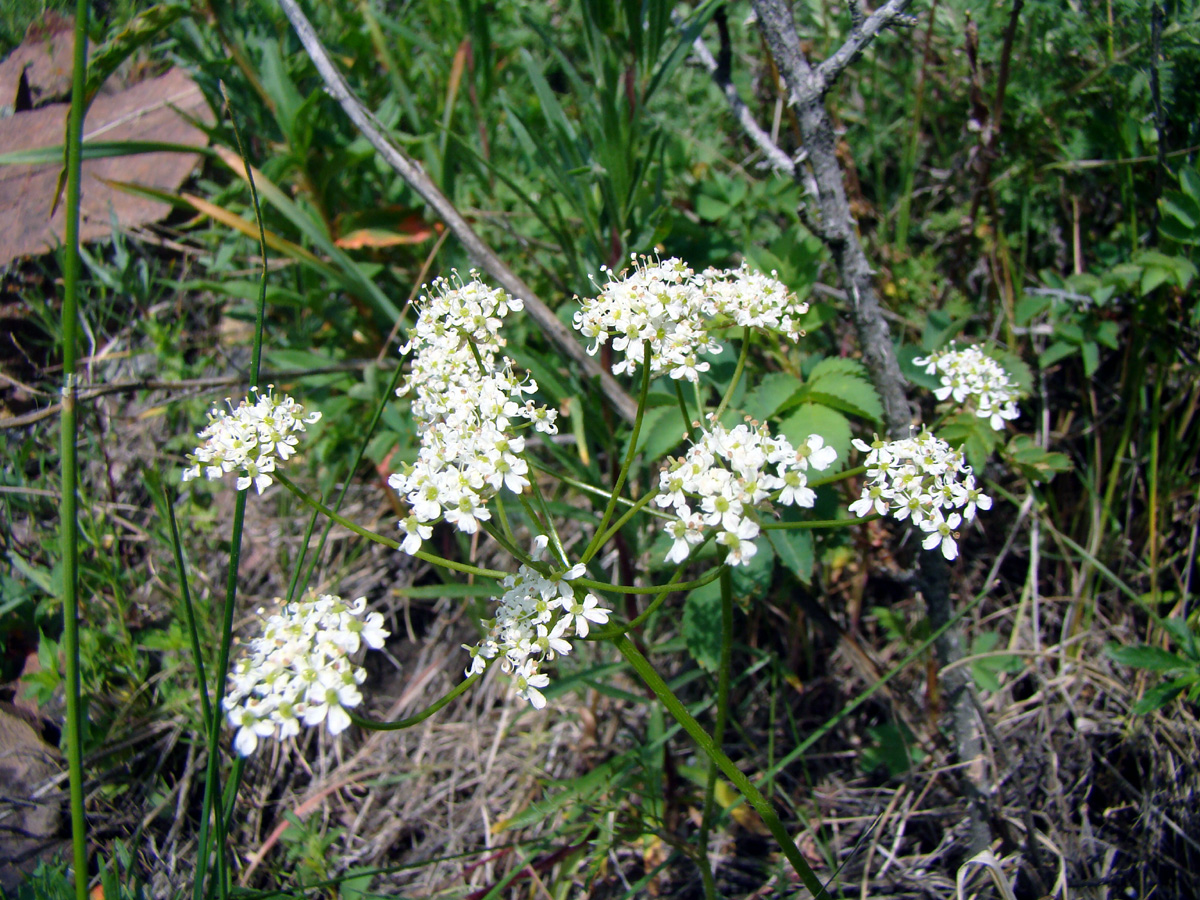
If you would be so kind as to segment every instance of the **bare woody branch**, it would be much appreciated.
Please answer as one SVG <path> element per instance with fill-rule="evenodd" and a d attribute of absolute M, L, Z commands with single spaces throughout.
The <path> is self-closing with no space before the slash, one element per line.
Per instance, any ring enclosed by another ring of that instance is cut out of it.
<path fill-rule="evenodd" d="M 623 418 L 631 422 L 636 416 L 636 402 L 611 375 L 603 370 L 549 308 L 496 254 L 480 237 L 442 193 L 420 166 L 389 139 L 375 116 L 358 101 L 330 59 L 311 24 L 294 0 L 278 0 L 331 95 L 341 106 L 348 117 L 382 157 L 434 210 L 481 268 L 511 294 L 524 300 L 525 310 L 535 321 L 556 348 L 579 366 L 586 376 L 599 378 L 601 390 Z"/>
<path fill-rule="evenodd" d="M 693 55 L 713 78 L 714 82 L 722 91 L 742 131 L 763 154 L 772 169 L 791 177 L 795 177 L 795 166 L 787 154 L 773 142 L 769 134 L 760 127 L 752 112 L 742 99 L 728 72 L 720 69 L 716 60 L 701 37 L 697 37 L 693 44 Z"/>
<path fill-rule="evenodd" d="M 844 42 L 835 52 L 816 67 L 817 79 L 822 95 L 830 89 L 842 71 L 855 61 L 862 52 L 881 32 L 898 23 L 908 23 L 909 17 L 904 13 L 912 0 L 892 0 L 864 19 L 858 3 L 851 3 L 852 28 Z"/>
<path fill-rule="evenodd" d="M 894 439 L 910 434 L 911 411 L 881 303 L 876 292 L 873 274 L 846 198 L 832 123 L 824 102 L 825 95 L 837 77 L 887 25 L 904 21 L 909 0 L 892 0 L 864 20 L 857 2 L 851 4 L 852 30 L 846 41 L 833 55 L 814 68 L 803 54 L 790 7 L 784 0 L 752 0 L 758 22 L 797 115 L 805 158 L 791 170 L 817 208 L 801 210 L 806 225 L 820 238 L 830 252 L 848 298 L 863 361 L 882 400 L 885 428 Z M 979 723 L 970 700 L 971 687 L 965 667 L 950 667 L 964 655 L 961 629 L 954 621 L 948 567 L 939 553 L 922 552 L 919 582 L 933 627 L 946 627 L 936 649 L 944 667 L 943 681 L 956 752 L 963 767 L 964 790 L 969 804 L 970 843 L 973 853 L 989 845 L 988 799 L 989 787 Z M 766 150 L 763 133 L 732 88 L 728 72 L 715 65 L 710 68 L 746 134 L 774 162 L 778 157 Z"/>

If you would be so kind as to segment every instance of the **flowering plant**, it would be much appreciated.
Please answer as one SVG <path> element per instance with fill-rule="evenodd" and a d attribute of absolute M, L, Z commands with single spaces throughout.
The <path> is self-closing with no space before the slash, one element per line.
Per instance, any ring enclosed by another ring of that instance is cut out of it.
<path fill-rule="evenodd" d="M 231 672 L 222 706 L 238 754 L 251 755 L 263 740 L 294 738 L 303 726 L 325 725 L 335 737 L 356 723 L 367 728 L 399 728 L 423 720 L 495 667 L 510 678 L 514 695 L 537 711 L 548 707 L 552 667 L 579 652 L 584 641 L 609 641 L 705 751 L 754 806 L 781 842 L 790 839 L 764 797 L 684 708 L 629 636 L 674 593 L 720 581 L 723 647 L 730 647 L 734 572 L 754 565 L 764 531 L 851 526 L 865 517 L 890 516 L 920 529 L 923 548 L 953 560 L 960 554 L 960 530 L 991 504 L 962 453 L 927 429 L 872 442 L 846 438 L 839 447 L 819 430 L 773 427 L 733 408 L 755 335 L 798 342 L 808 307 L 774 277 L 747 268 L 696 272 L 679 259 L 634 260 L 628 273 L 608 272 L 595 297 L 583 299 L 572 321 L 595 355 L 606 344 L 614 351 L 612 372 L 639 379 L 639 400 L 630 435 L 610 489 L 580 482 L 555 468 L 559 411 L 537 400 L 539 384 L 506 354 L 505 322 L 525 307 L 521 299 L 483 283 L 477 272 L 436 280 L 425 291 L 406 344 L 407 373 L 395 394 L 408 399 L 417 442 L 415 459 L 390 475 L 388 483 L 403 505 L 398 540 L 372 533 L 308 496 L 277 468 L 298 446 L 297 434 L 319 417 L 288 397 L 260 396 L 227 413 L 214 411 L 183 480 L 238 471 L 238 490 L 279 481 L 319 512 L 361 535 L 433 564 L 494 583 L 492 608 L 480 621 L 480 639 L 466 649 L 465 681 L 422 713 L 397 723 L 378 723 L 359 716 L 365 672 L 351 657 L 363 647 L 381 649 L 388 635 L 381 612 L 366 613 L 366 601 L 311 594 L 266 619 Z M 961 404 L 997 428 L 1017 417 L 1016 390 L 1001 366 L 978 350 L 952 347 L 917 361 L 942 375 L 937 400 Z M 676 394 L 686 449 L 650 470 L 643 489 L 626 492 L 642 443 L 650 386 L 656 378 Z M 664 562 L 676 568 L 666 583 L 623 582 L 606 575 L 602 556 L 621 530 L 637 519 L 665 538 Z M 565 489 L 605 500 L 594 528 L 565 542 L 542 490 L 556 479 Z M 513 559 L 512 568 L 492 569 L 437 556 L 428 549 L 436 528 L 489 540 Z M 848 515 L 813 523 L 785 510 L 812 510 L 818 502 L 817 488 L 865 475 Z M 877 401 L 851 374 L 853 362 L 832 360 L 813 394 L 855 382 L 849 408 L 865 412 Z M 732 375 L 713 405 L 713 357 L 740 334 L 740 350 Z M 617 616 L 616 596 L 650 598 L 628 622 Z M 690 582 L 685 577 L 711 541 L 717 559 Z M 723 721 L 728 695 L 727 666 L 718 683 L 718 723 Z M 852 446 L 863 455 L 861 467 L 836 469 Z M 692 384 L 691 409 L 679 385 Z M 803 875 L 804 859 L 787 854 Z M 514 501 L 521 514 L 505 512 Z"/>

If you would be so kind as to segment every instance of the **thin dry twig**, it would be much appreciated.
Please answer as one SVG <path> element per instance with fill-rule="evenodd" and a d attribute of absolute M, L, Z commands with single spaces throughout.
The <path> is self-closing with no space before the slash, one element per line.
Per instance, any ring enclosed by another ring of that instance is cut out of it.
<path fill-rule="evenodd" d="M 589 356 L 575 337 L 528 285 L 513 272 L 481 238 L 417 163 L 387 137 L 376 117 L 358 101 L 340 73 L 331 61 L 313 27 L 294 0 L 279 0 L 280 5 L 325 84 L 327 90 L 380 155 L 433 209 L 482 268 L 511 294 L 524 300 L 525 310 L 537 323 L 551 343 L 562 353 L 580 367 L 587 377 L 599 379 L 600 389 L 622 417 L 632 422 L 636 415 L 636 403 L 614 378 Z"/>

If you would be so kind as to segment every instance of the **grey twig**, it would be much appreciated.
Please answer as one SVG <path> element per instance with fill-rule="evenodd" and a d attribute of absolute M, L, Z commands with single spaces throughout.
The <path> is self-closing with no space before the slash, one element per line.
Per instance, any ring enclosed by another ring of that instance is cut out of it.
<path fill-rule="evenodd" d="M 790 177 L 795 177 L 796 167 L 786 153 L 775 144 L 768 133 L 760 127 L 752 112 L 742 99 L 728 72 L 720 70 L 716 60 L 702 38 L 697 37 L 693 44 L 693 55 L 712 76 L 715 84 L 721 89 L 739 125 L 746 136 L 764 155 L 771 168 Z"/>
<path fill-rule="evenodd" d="M 478 235 L 418 164 L 388 138 L 376 117 L 358 101 L 329 57 L 315 31 L 295 0 L 279 0 L 280 5 L 325 84 L 327 91 L 341 106 L 348 117 L 381 156 L 431 207 L 483 269 L 508 292 L 524 301 L 526 311 L 556 348 L 580 367 L 588 377 L 597 377 L 602 391 L 621 416 L 631 422 L 636 416 L 636 402 L 609 373 L 605 372 L 554 314 Z"/>
<path fill-rule="evenodd" d="M 852 29 L 839 49 L 816 67 L 816 78 L 822 95 L 831 88 L 840 73 L 855 60 L 880 32 L 895 24 L 908 24 L 908 17 L 903 13 L 912 0 L 891 0 L 864 20 L 858 3 L 851 3 Z"/>
<path fill-rule="evenodd" d="M 900 371 L 871 269 L 845 194 L 842 169 L 836 155 L 836 139 L 824 97 L 833 82 L 883 28 L 903 21 L 908 0 L 891 0 L 860 24 L 853 24 L 849 37 L 833 55 L 814 68 L 804 55 L 787 0 L 754 0 L 753 5 L 770 53 L 781 76 L 797 116 L 808 166 L 796 166 L 795 173 L 801 184 L 815 180 L 816 191 L 807 190 L 815 209 L 804 210 L 804 220 L 830 251 L 847 297 L 862 357 L 882 402 L 886 429 L 893 439 L 909 436 L 913 416 L 905 393 L 906 381 Z M 991 842 L 988 815 L 989 781 L 984 762 L 982 735 L 970 701 L 966 670 L 949 668 L 944 683 L 956 754 L 964 765 L 972 852 L 983 849 Z M 962 631 L 954 619 L 947 563 L 938 552 L 921 552 L 919 580 L 933 629 L 944 629 L 936 647 L 943 667 L 963 657 Z"/>
<path fill-rule="evenodd" d="M 829 249 L 847 294 L 855 300 L 851 309 L 864 362 L 882 399 L 886 429 L 895 438 L 907 436 L 913 418 L 905 393 L 905 382 L 892 349 L 891 338 L 874 285 L 874 274 L 857 235 L 857 229 L 843 188 L 843 173 L 836 155 L 836 142 L 831 120 L 824 106 L 822 78 L 804 57 L 789 5 L 782 0 L 755 0 L 754 8 L 769 49 L 781 75 L 796 112 L 808 166 L 797 166 L 794 172 L 804 187 L 809 180 L 816 185 L 815 195 L 809 187 L 812 209 L 805 209 L 806 223 Z M 895 0 L 883 8 L 893 15 L 906 4 Z M 867 20 L 881 22 L 882 11 Z M 873 25 L 872 37 L 882 25 Z M 855 45 L 860 48 L 866 44 L 860 39 Z"/>

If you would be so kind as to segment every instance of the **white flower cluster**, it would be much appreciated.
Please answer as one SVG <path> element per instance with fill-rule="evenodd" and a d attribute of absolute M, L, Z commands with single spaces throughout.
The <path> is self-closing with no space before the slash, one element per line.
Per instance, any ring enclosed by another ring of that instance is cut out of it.
<path fill-rule="evenodd" d="M 416 463 L 389 477 L 389 484 L 407 500 L 411 513 L 398 524 L 405 535 L 401 548 L 412 555 L 431 534 L 433 525 L 443 519 L 465 533 L 475 533 L 491 515 L 485 504 L 503 487 L 518 495 L 529 485 L 527 464 L 521 456 L 526 440 L 514 432 L 513 420 L 525 420 L 542 433 L 555 434 L 557 412 L 522 397 L 538 390 L 533 378 L 517 378 L 510 360 L 501 353 L 506 341 L 498 333 L 506 315 L 524 304 L 502 290 L 486 287 L 472 270 L 470 281 L 436 279 L 428 296 L 421 297 L 421 309 L 409 343 L 400 352 L 413 355 L 409 377 L 396 394 L 413 392 L 412 409 L 422 443 Z"/>
<path fill-rule="evenodd" d="M 761 530 L 751 511 L 777 500 L 781 504 L 812 508 L 816 495 L 807 485 L 807 469 L 824 470 L 835 461 L 838 453 L 814 433 L 796 448 L 784 437 L 772 437 L 765 425 L 738 425 L 730 431 L 712 421 L 683 459 L 673 459 L 661 471 L 656 505 L 673 508 L 678 518 L 666 526 L 673 543 L 665 559 L 671 562 L 684 562 L 692 546 L 703 541 L 707 527 L 719 529 L 715 541 L 727 549 L 726 565 L 747 565 L 758 549 L 754 542 Z M 692 509 L 698 499 L 699 510 Z"/>
<path fill-rule="evenodd" d="M 993 500 L 977 488 L 971 466 L 966 464 L 962 453 L 926 430 L 914 437 L 888 442 L 877 440 L 870 445 L 856 438 L 853 445 L 867 454 L 864 462 L 867 478 L 860 498 L 849 507 L 856 516 L 864 517 L 874 512 L 884 516 L 890 512 L 897 520 L 909 519 L 926 534 L 922 546 L 928 551 L 939 546 L 946 559 L 953 560 L 958 556 L 957 530 L 962 523 L 973 520 L 977 509 L 990 510 Z"/>
<path fill-rule="evenodd" d="M 594 355 L 601 345 L 611 341 L 613 349 L 625 353 L 625 358 L 613 365 L 614 374 L 633 373 L 642 362 L 647 342 L 651 348 L 650 363 L 652 374 L 667 372 L 673 378 L 698 382 L 699 374 L 711 368 L 701 357 L 722 351 L 712 334 L 717 328 L 731 324 L 785 333 L 794 342 L 800 335 L 799 318 L 808 311 L 808 304 L 797 301 L 780 281 L 743 266 L 734 270 L 710 270 L 697 274 L 677 257 L 652 263 L 633 256 L 633 271 L 618 279 L 611 272 L 598 297 L 582 301 L 582 307 L 573 318 L 574 327 L 593 342 L 587 351 Z"/>
<path fill-rule="evenodd" d="M 913 359 L 916 365 L 923 366 L 928 374 L 940 373 L 941 386 L 933 391 L 938 400 L 943 401 L 952 395 L 955 402 L 962 404 L 971 399 L 977 416 L 988 419 L 992 430 L 1003 430 L 1005 420 L 1014 420 L 1020 416 L 1016 401 L 1020 395 L 1020 391 L 1002 366 L 974 345 L 959 350 L 952 341 L 946 349 L 931 352 L 927 357 Z"/>
<path fill-rule="evenodd" d="M 482 621 L 487 633 L 476 646 L 462 645 L 470 653 L 471 661 L 464 674 L 468 676 L 484 670 L 489 659 L 500 657 L 502 670 L 515 675 L 517 695 L 537 709 L 544 708 L 546 701 L 540 690 L 549 684 L 549 676 L 539 670 L 541 663 L 571 653 L 572 646 L 568 639 L 572 636 L 587 637 L 591 623 L 606 624 L 611 611 L 600 606 L 596 596 L 588 594 L 580 601 L 569 582 L 583 575 L 584 567 L 580 564 L 559 575 L 546 576 L 525 565 L 521 565 L 517 574 L 507 576 L 502 582 L 505 592 L 500 599 L 494 618 Z M 546 547 L 546 537 L 540 536 L 535 540 L 534 557 L 539 558 Z"/>
<path fill-rule="evenodd" d="M 252 483 L 259 494 L 274 481 L 269 474 L 276 470 L 277 461 L 286 460 L 295 453 L 299 434 L 322 417 L 317 411 L 305 415 L 303 406 L 287 395 L 274 396 L 272 384 L 264 396 L 255 387 L 250 390 L 258 397 L 252 404 L 248 397 L 235 409 L 227 398 L 231 413 L 218 407 L 210 410 L 207 427 L 197 434 L 202 442 L 188 458 L 189 466 L 182 472 L 182 480 L 186 482 L 203 475 L 212 480 L 220 479 L 225 473 L 238 472 L 237 490 L 246 490 Z"/>
<path fill-rule="evenodd" d="M 348 659 L 362 644 L 380 650 L 389 634 L 383 627 L 383 616 L 377 611 L 364 616 L 366 601 L 363 597 L 349 603 L 334 595 L 309 595 L 285 607 L 282 612 L 265 618 L 262 634 L 250 642 L 247 655 L 240 660 L 229 675 L 229 689 L 223 703 L 229 724 L 237 729 L 234 747 L 243 758 L 254 752 L 261 738 L 285 739 L 298 734 L 301 725 L 316 726 L 325 721 L 331 734 L 339 734 L 352 723 L 346 709 L 356 707 L 363 698 L 357 687 L 365 678 L 365 671 Z"/>

